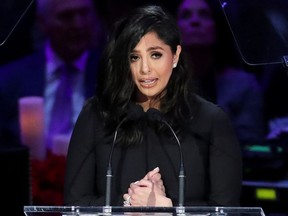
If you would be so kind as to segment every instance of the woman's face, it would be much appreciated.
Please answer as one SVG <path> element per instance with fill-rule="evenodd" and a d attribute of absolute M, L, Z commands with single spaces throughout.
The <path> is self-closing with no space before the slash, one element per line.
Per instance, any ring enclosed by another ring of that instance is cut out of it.
<path fill-rule="evenodd" d="M 175 54 L 172 51 L 169 45 L 165 44 L 161 39 L 159 39 L 157 33 L 151 32 L 143 36 L 130 55 L 130 67 L 132 74 L 133 79 L 137 87 L 137 102 L 144 102 L 151 101 L 161 94 L 165 89 L 171 76 L 173 69 L 173 64 L 177 64 L 181 49 L 180 45 L 177 46 L 177 50 Z"/>
<path fill-rule="evenodd" d="M 186 46 L 209 46 L 214 44 L 216 39 L 216 31 L 215 22 L 213 18 L 212 12 L 208 4 L 205 0 L 184 0 L 181 4 L 178 9 L 177 15 L 178 25 L 180 29 L 182 34 L 183 44 Z"/>

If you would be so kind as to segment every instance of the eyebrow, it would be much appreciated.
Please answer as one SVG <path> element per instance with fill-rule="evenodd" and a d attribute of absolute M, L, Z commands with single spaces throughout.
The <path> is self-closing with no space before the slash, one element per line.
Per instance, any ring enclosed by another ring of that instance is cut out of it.
<path fill-rule="evenodd" d="M 152 46 L 154 47 L 150 47 L 146 50 L 148 51 L 151 51 L 159 49 L 164 50 L 161 46 Z M 138 51 L 134 49 L 133 52 L 138 52 Z"/>

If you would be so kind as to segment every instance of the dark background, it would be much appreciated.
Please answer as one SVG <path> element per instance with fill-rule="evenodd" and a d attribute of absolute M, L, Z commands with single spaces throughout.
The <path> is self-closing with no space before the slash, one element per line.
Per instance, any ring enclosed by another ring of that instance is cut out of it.
<path fill-rule="evenodd" d="M 33 33 L 35 29 L 34 21 L 35 15 L 34 13 L 35 7 L 33 3 L 13 31 L 14 27 L 29 5 L 30 0 L 1 0 L 0 11 L 0 44 L 6 40 L 4 44 L 0 45 L 0 65 L 5 64 L 32 52 L 36 46 Z M 31 196 L 30 161 L 27 148 L 22 147 L 14 149 L 1 149 L 0 154 L 0 159 L 1 179 L 0 183 L 1 187 L 0 191 L 5 200 L 2 204 L 7 207 L 10 206 L 8 215 L 18 216 L 17 214 L 22 215 L 22 205 L 34 205 Z M 287 165 L 283 163 L 288 157 L 283 151 L 281 155 L 277 150 L 268 154 L 264 153 L 260 154 L 248 152 L 244 160 L 244 180 L 254 180 L 262 176 L 261 182 L 271 182 L 286 179 Z M 145 4 L 157 4 L 164 7 L 174 14 L 178 4 L 178 0 L 105 0 L 96 0 L 95 3 L 99 13 L 108 29 L 114 21 L 135 7 Z M 257 198 L 256 193 L 257 189 L 262 187 L 255 185 L 254 186 L 243 184 L 243 189 L 242 202 L 243 206 L 261 206 L 268 215 L 283 215 L 288 212 L 287 208 L 288 194 L 287 183 L 285 187 L 268 186 L 261 186 L 265 188 L 275 190 L 277 195 L 277 200 L 262 200 Z M 263 67 L 252 67 L 247 65 L 247 67 L 259 77 Z M 13 30 L 12 34 L 7 38 L 7 37 Z M 284 137 L 285 142 L 288 139 Z"/>

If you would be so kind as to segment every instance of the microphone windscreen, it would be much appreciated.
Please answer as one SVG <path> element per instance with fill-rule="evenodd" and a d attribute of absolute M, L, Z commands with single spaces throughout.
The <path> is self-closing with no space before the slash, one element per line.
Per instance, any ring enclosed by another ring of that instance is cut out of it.
<path fill-rule="evenodd" d="M 131 104 L 129 104 L 127 112 L 127 117 L 126 115 L 127 120 L 137 120 L 143 117 L 145 113 L 144 112 L 143 108 L 139 105 Z"/>
<path fill-rule="evenodd" d="M 160 123 L 163 119 L 162 113 L 158 110 L 154 108 L 149 108 L 146 113 L 147 117 L 149 121 L 160 121 Z"/>

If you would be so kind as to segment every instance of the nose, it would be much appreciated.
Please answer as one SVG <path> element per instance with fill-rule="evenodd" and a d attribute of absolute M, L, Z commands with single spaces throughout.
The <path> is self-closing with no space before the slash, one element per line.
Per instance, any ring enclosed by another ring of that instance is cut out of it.
<path fill-rule="evenodd" d="M 199 17 L 198 13 L 194 13 L 192 14 L 191 15 L 190 20 L 189 20 L 191 25 L 193 26 L 197 26 L 200 25 L 200 15 Z"/>
<path fill-rule="evenodd" d="M 141 69 L 141 73 L 144 74 L 148 74 L 150 71 L 150 69 L 148 61 L 145 59 L 143 59 L 142 62 Z"/>
<path fill-rule="evenodd" d="M 83 24 L 83 16 L 82 18 L 81 14 L 75 13 L 71 21 L 72 25 L 75 27 L 81 27 Z"/>

